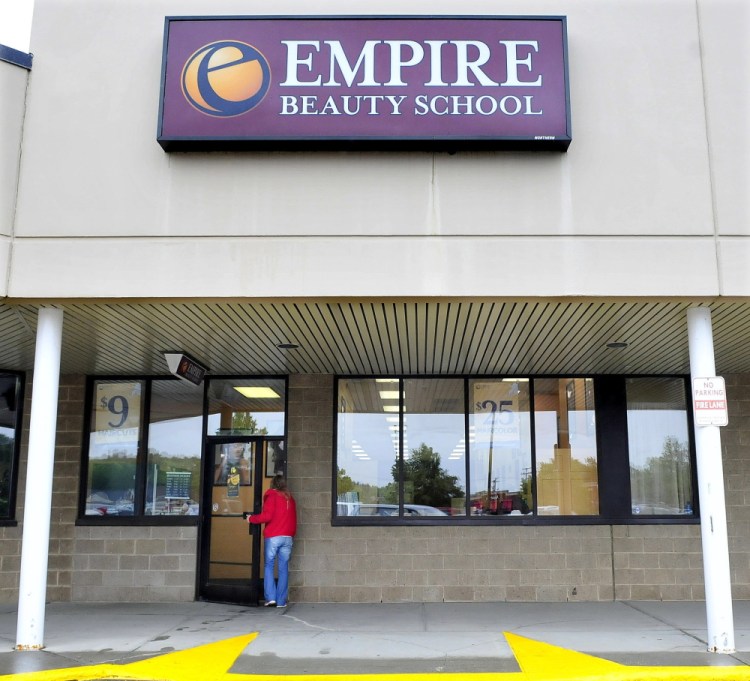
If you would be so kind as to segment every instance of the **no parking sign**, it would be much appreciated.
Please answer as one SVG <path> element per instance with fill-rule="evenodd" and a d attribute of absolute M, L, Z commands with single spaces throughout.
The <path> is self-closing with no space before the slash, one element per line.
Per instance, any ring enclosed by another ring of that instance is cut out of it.
<path fill-rule="evenodd" d="M 726 426 L 728 422 L 727 399 L 724 377 L 693 378 L 693 398 L 695 422 L 697 426 Z"/>

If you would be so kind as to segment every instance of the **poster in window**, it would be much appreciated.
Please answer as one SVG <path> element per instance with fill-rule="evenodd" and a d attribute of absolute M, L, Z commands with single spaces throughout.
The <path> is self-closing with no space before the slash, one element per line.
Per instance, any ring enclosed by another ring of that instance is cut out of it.
<path fill-rule="evenodd" d="M 517 383 L 510 383 L 499 381 L 473 383 L 472 400 L 473 404 L 474 442 L 503 447 L 520 447 L 519 388 Z"/>
<path fill-rule="evenodd" d="M 138 441 L 141 416 L 142 382 L 131 382 L 97 383 L 94 398 L 94 430 L 92 434 L 95 444 L 130 444 Z"/>
<path fill-rule="evenodd" d="M 227 498 L 235 498 L 239 497 L 239 490 L 241 478 L 240 473 L 240 469 L 235 465 L 229 467 L 227 482 L 227 487 L 226 494 Z"/>

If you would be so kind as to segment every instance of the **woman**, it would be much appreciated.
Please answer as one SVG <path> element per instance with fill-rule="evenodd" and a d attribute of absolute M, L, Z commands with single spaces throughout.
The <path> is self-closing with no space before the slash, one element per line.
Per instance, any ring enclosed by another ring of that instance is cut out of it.
<path fill-rule="evenodd" d="M 264 495 L 262 513 L 248 516 L 248 523 L 265 524 L 264 533 L 264 553 L 265 557 L 264 580 L 265 607 L 286 607 L 288 592 L 288 565 L 291 555 L 297 522 L 295 501 L 288 489 L 286 481 L 283 475 L 278 474 L 273 477 L 270 488 Z M 274 578 L 274 566 L 278 556 L 278 584 Z"/>

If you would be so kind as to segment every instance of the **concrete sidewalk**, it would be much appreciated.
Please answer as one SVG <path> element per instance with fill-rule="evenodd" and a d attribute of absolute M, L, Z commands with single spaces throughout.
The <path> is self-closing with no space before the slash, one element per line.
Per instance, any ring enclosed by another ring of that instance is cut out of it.
<path fill-rule="evenodd" d="M 259 635 L 239 657 L 231 671 L 248 674 L 338 674 L 436 672 L 511 672 L 520 669 L 502 632 L 511 632 L 528 638 L 628 665 L 704 666 L 702 665 L 750 665 L 750 600 L 734 603 L 737 654 L 719 655 L 706 652 L 706 616 L 704 603 L 665 602 L 549 603 L 294 604 L 285 609 L 254 608 L 201 602 L 170 604 L 83 604 L 55 603 L 47 606 L 44 651 L 15 652 L 16 606 L 0 606 L 0 675 L 112 662 L 131 662 L 177 650 L 182 650 L 258 631 Z"/>

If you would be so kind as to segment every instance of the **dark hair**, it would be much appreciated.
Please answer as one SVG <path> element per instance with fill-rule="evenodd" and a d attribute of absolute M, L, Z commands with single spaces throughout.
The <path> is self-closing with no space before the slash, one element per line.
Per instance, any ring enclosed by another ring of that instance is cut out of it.
<path fill-rule="evenodd" d="M 272 479 L 271 484 L 271 488 L 276 490 L 284 494 L 287 498 L 290 496 L 290 492 L 288 491 L 287 482 L 285 478 L 282 474 L 276 474 Z"/>

